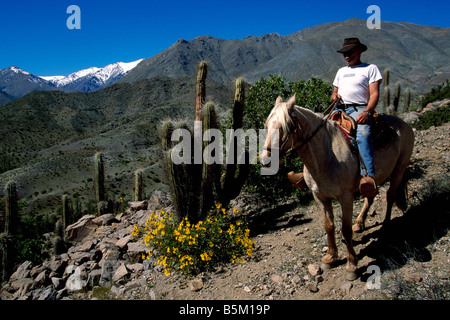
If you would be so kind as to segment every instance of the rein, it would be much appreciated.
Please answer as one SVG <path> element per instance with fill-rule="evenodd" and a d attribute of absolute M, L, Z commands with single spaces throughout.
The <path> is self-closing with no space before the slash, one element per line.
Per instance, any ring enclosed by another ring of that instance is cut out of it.
<path fill-rule="evenodd" d="M 325 124 L 327 121 L 329 117 L 335 109 L 339 103 L 340 99 L 336 98 L 324 112 L 326 115 L 319 126 L 299 145 L 297 146 L 293 146 L 285 152 L 285 156 L 288 156 L 291 152 L 301 148 L 310 142 L 310 141 L 320 130 Z M 296 129 L 295 127 L 294 133 L 297 133 L 297 130 L 300 129 L 298 120 L 296 115 L 294 111 L 293 110 L 290 114 L 291 117 L 294 118 L 297 124 Z M 286 139 L 281 145 L 278 149 L 280 150 L 279 155 L 283 151 L 284 153 L 283 148 L 286 143 L 288 139 Z M 272 148 L 268 148 L 264 147 L 263 150 L 266 150 L 270 152 Z"/>

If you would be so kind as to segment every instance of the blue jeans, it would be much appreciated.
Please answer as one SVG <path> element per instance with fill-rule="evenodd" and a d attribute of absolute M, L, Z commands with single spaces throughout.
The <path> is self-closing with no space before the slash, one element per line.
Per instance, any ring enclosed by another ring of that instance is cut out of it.
<path fill-rule="evenodd" d="M 372 177 L 375 176 L 375 169 L 373 160 L 374 158 L 374 145 L 372 136 L 371 127 L 372 117 L 369 117 L 369 124 L 357 124 L 356 138 L 361 157 L 367 170 L 367 174 Z M 344 110 L 350 116 L 356 121 L 358 115 L 365 111 L 366 106 L 360 106 L 356 107 L 349 107 Z M 364 176 L 362 169 L 361 170 L 361 175 Z"/>

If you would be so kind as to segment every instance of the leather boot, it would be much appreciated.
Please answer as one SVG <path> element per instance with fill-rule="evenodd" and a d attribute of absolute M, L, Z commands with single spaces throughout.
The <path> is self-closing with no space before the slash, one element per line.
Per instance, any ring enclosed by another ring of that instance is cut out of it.
<path fill-rule="evenodd" d="M 369 176 L 364 176 L 360 181 L 360 187 L 359 185 L 360 192 L 363 197 L 371 198 L 377 196 L 378 192 L 377 186 L 373 178 Z"/>
<path fill-rule="evenodd" d="M 299 173 L 295 174 L 294 171 L 292 171 L 287 174 L 288 178 L 294 187 L 298 189 L 299 190 L 301 190 L 306 187 L 306 184 L 303 173 Z"/>

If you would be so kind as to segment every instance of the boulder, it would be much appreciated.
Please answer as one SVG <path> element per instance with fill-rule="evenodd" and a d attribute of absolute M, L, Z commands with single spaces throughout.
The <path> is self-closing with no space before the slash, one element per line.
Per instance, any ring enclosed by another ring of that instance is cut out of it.
<path fill-rule="evenodd" d="M 129 274 L 128 270 L 124 264 L 122 263 L 118 269 L 115 272 L 112 278 L 112 281 L 117 283 L 118 282 L 124 278 Z"/>
<path fill-rule="evenodd" d="M 117 247 L 121 248 L 119 249 L 124 249 L 127 245 L 134 237 L 131 235 L 129 235 L 120 239 L 115 243 Z"/>
<path fill-rule="evenodd" d="M 26 261 L 22 263 L 11 276 L 10 279 L 10 281 L 14 281 L 19 279 L 26 278 L 30 276 L 30 272 L 32 267 L 32 263 L 30 261 Z"/>
<path fill-rule="evenodd" d="M 145 246 L 142 242 L 129 242 L 128 244 L 128 248 L 127 253 L 130 259 L 130 263 L 135 263 L 139 262 L 142 258 L 142 254 L 143 254 L 147 252 L 147 250 Z"/>
<path fill-rule="evenodd" d="M 69 292 L 76 292 L 80 291 L 86 286 L 86 282 L 82 278 L 81 268 L 77 267 L 72 275 L 68 278 L 66 282 L 65 287 Z"/>
<path fill-rule="evenodd" d="M 104 226 L 112 224 L 114 222 L 118 222 L 118 221 L 113 214 L 106 214 L 99 216 L 91 221 L 100 226 Z"/>
<path fill-rule="evenodd" d="M 70 225 L 66 228 L 66 236 L 67 240 L 71 241 L 75 241 L 77 242 L 81 241 L 92 233 L 96 229 L 98 225 L 92 221 L 95 219 L 95 215 L 86 215 L 81 218 L 74 224 Z"/>
<path fill-rule="evenodd" d="M 148 202 L 147 200 L 143 200 L 143 201 L 130 202 L 128 203 L 129 207 L 131 210 L 132 211 L 146 210 L 148 206 Z"/>
<path fill-rule="evenodd" d="M 110 287 L 112 279 L 113 276 L 120 265 L 118 261 L 116 260 L 106 260 L 102 262 L 101 274 L 99 284 L 100 286 L 105 287 Z"/>

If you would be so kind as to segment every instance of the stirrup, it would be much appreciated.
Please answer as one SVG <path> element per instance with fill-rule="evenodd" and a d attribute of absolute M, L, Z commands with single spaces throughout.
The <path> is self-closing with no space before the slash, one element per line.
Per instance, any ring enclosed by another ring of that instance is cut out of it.
<path fill-rule="evenodd" d="M 292 186 L 300 190 L 304 189 L 306 187 L 306 183 L 304 178 L 303 173 L 301 173 L 295 174 L 294 171 L 292 171 L 287 174 L 288 178 L 292 184 Z"/>

